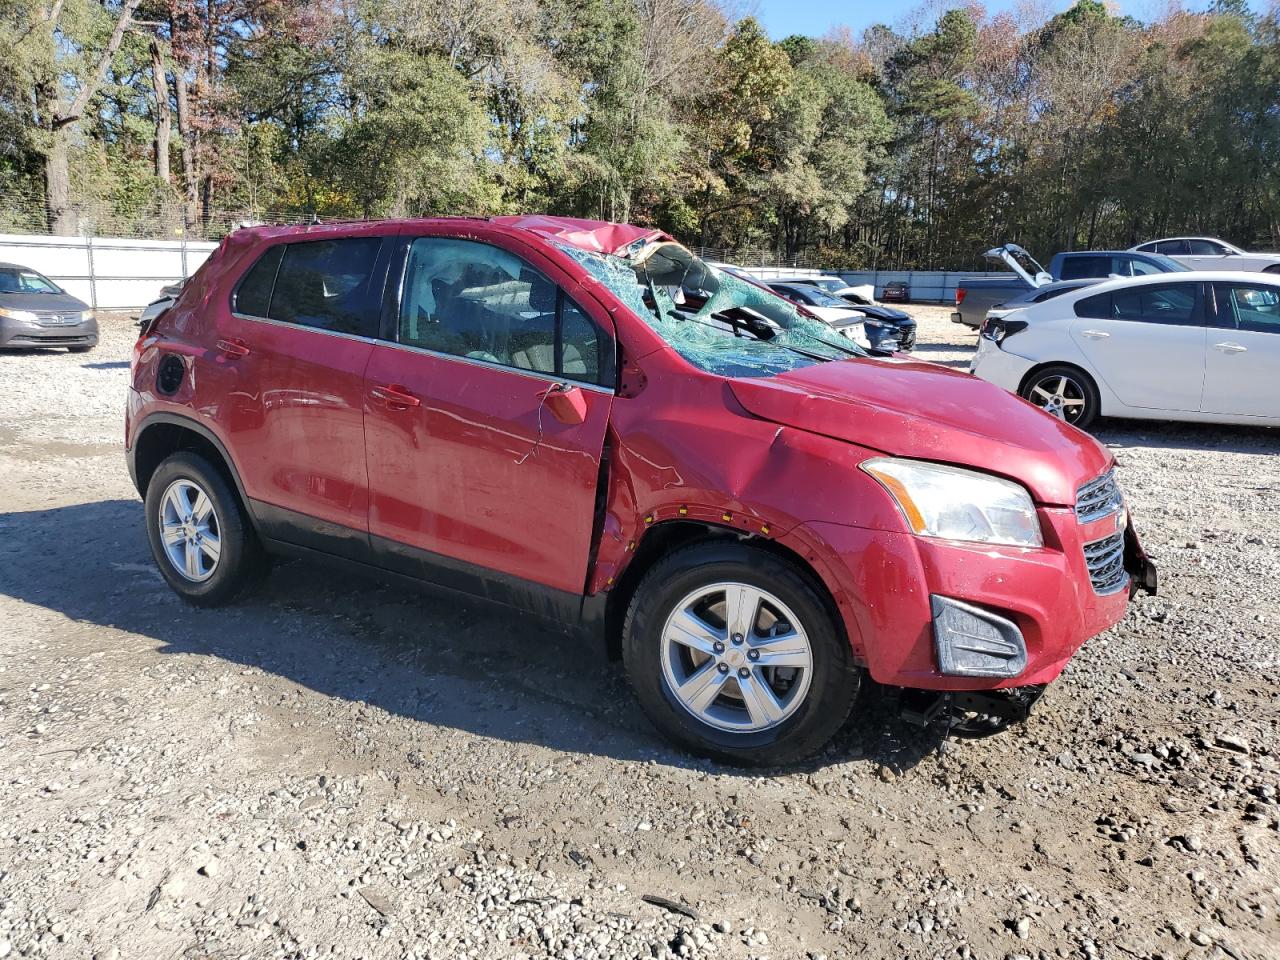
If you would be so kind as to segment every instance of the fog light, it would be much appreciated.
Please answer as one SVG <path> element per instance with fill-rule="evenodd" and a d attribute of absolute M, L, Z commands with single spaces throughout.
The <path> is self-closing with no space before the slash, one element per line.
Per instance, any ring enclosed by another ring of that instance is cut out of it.
<path fill-rule="evenodd" d="M 1020 630 L 1012 621 L 977 606 L 937 595 L 931 595 L 931 608 L 936 652 L 940 671 L 946 675 L 1003 678 L 1015 677 L 1025 670 L 1027 658 L 1025 642 Z"/>

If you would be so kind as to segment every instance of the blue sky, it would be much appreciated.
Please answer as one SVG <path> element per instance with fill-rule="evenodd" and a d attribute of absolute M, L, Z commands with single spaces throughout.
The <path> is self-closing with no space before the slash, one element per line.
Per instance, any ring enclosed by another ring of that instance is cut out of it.
<path fill-rule="evenodd" d="M 834 26 L 847 25 L 857 34 L 873 23 L 884 22 L 893 25 L 903 19 L 906 14 L 920 5 L 917 0 L 906 2 L 868 2 L 864 0 L 755 0 L 756 15 L 775 40 L 794 33 L 821 36 Z M 1164 4 L 1158 0 L 1120 0 L 1120 11 L 1143 20 L 1155 19 L 1162 12 Z M 1015 0 L 989 0 L 985 5 L 990 12 L 1013 8 Z M 1050 0 L 1050 5 L 1055 12 L 1067 9 L 1074 0 Z M 1208 7 L 1208 0 L 1188 0 L 1186 5 L 1193 10 Z M 960 6 L 963 0 L 956 0 L 956 6 Z"/>

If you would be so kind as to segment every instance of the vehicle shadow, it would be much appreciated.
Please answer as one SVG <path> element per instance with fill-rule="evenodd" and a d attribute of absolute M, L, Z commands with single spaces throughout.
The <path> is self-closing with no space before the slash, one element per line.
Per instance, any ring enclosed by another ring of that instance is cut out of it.
<path fill-rule="evenodd" d="M 228 607 L 212 610 L 189 608 L 171 592 L 154 567 L 141 522 L 142 504 L 131 500 L 110 500 L 38 511 L 0 513 L 0 593 L 86 621 L 154 639 L 160 653 L 210 656 L 270 672 L 318 693 L 372 706 L 423 723 L 451 727 L 479 735 L 570 751 L 756 776 L 760 770 L 739 771 L 700 760 L 668 745 L 648 724 L 631 695 L 619 665 L 607 661 L 602 650 L 583 650 L 584 642 L 563 635 L 523 615 L 459 597 L 383 583 L 300 561 L 279 564 L 265 583 Z M 867 683 L 855 717 L 819 757 L 791 773 L 857 760 L 904 773 L 940 746 L 941 734 L 901 722 L 880 687 Z"/>
<path fill-rule="evenodd" d="M 1090 432 L 1099 440 L 1111 446 L 1210 451 L 1233 453 L 1280 453 L 1280 428 L 1259 426 L 1104 418 L 1090 426 Z"/>
<path fill-rule="evenodd" d="M 80 366 L 86 369 L 103 370 L 128 369 L 131 361 L 125 360 L 119 361 L 108 361 L 84 363 Z"/>

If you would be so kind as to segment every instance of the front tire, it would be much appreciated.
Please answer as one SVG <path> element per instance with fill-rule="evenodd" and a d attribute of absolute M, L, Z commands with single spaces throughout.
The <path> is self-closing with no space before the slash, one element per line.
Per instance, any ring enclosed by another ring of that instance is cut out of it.
<path fill-rule="evenodd" d="M 266 558 L 238 495 L 221 472 L 201 455 L 189 451 L 172 454 L 157 467 L 147 486 L 145 509 L 148 537 L 155 560 L 167 584 L 185 601 L 195 606 L 215 606 L 227 603 L 267 569 Z"/>
<path fill-rule="evenodd" d="M 1096 387 L 1091 378 L 1078 368 L 1064 364 L 1055 364 L 1034 372 L 1024 383 L 1019 395 L 1057 418 L 1081 429 L 1085 429 L 1097 418 L 1100 408 L 1100 398 Z"/>
<path fill-rule="evenodd" d="M 646 715 L 663 734 L 696 754 L 738 765 L 780 766 L 805 759 L 823 747 L 849 717 L 862 678 L 832 604 L 822 596 L 808 572 L 768 551 L 725 540 L 684 546 L 658 562 L 645 575 L 631 601 L 624 628 L 623 658 L 628 678 Z"/>

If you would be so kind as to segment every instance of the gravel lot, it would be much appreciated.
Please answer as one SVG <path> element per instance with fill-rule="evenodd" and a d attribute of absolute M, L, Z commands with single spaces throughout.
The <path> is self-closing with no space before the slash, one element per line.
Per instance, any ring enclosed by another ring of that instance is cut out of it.
<path fill-rule="evenodd" d="M 1139 530 L 1161 570 L 1161 597 L 1136 601 L 1127 620 L 1083 649 L 1025 726 L 989 740 L 945 744 L 892 718 L 873 689 L 860 720 L 809 768 L 755 775 L 692 760 L 661 743 L 632 702 L 617 666 L 584 658 L 574 643 L 506 614 L 289 563 L 235 608 L 200 612 L 182 606 L 154 571 L 119 444 L 132 323 L 107 318 L 102 346 L 84 357 L 56 351 L 0 355 L 0 957 L 412 957 L 1035 958 L 1280 958 L 1279 776 L 1280 431 L 1108 421 L 1098 432 L 1116 451 Z M 922 358 L 963 366 L 975 339 L 938 308 L 919 307 Z"/>

